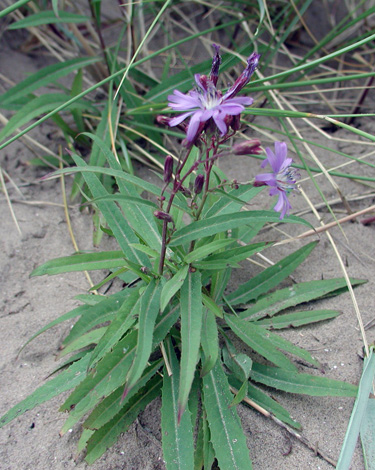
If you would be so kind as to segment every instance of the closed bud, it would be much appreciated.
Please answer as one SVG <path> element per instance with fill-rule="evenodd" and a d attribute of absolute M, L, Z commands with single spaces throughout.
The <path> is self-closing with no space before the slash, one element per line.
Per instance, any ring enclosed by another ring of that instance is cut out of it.
<path fill-rule="evenodd" d="M 166 184 L 167 184 L 171 181 L 173 172 L 173 160 L 172 156 L 169 155 L 165 158 L 164 169 L 163 179 Z"/>
<path fill-rule="evenodd" d="M 195 194 L 200 194 L 202 191 L 205 178 L 203 174 L 198 174 L 195 180 L 194 185 L 194 190 Z"/>
<path fill-rule="evenodd" d="M 261 142 L 257 139 L 252 139 L 237 143 L 232 147 L 232 151 L 234 155 L 246 155 L 253 154 L 258 155 L 262 153 L 264 153 L 263 152 L 260 146 Z"/>
<path fill-rule="evenodd" d="M 160 220 L 164 220 L 168 222 L 169 223 L 173 223 L 173 220 L 170 214 L 160 211 L 155 211 L 154 214 L 154 216 Z"/>

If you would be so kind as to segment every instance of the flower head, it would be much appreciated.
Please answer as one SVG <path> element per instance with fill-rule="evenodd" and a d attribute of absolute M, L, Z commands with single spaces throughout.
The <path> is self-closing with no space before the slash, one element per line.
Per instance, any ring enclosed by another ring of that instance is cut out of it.
<path fill-rule="evenodd" d="M 246 106 L 253 104 L 253 99 L 249 97 L 235 97 L 236 94 L 248 83 L 258 64 L 260 55 L 256 53 L 251 54 L 247 61 L 247 66 L 240 76 L 224 95 L 216 87 L 221 59 L 218 46 L 214 45 L 215 53 L 213 59 L 211 71 L 209 76 L 197 74 L 195 76 L 196 88 L 185 95 L 178 90 L 174 90 L 173 94 L 168 96 L 169 103 L 169 107 L 176 111 L 184 111 L 184 113 L 170 120 L 169 124 L 171 127 L 179 125 L 190 116 L 190 120 L 186 130 L 186 140 L 188 145 L 192 145 L 203 130 L 210 120 L 212 120 L 220 132 L 222 137 L 226 135 L 228 131 L 228 126 L 233 116 L 239 116 Z"/>
<path fill-rule="evenodd" d="M 274 208 L 275 211 L 280 212 L 280 219 L 283 219 L 286 214 L 288 215 L 291 208 L 288 198 L 288 194 L 295 189 L 296 180 L 300 177 L 296 169 L 291 168 L 292 160 L 291 158 L 287 158 L 287 145 L 283 142 L 275 142 L 275 154 L 270 148 L 266 148 L 267 157 L 262 163 L 261 167 L 264 168 L 268 163 L 272 169 L 272 173 L 265 173 L 256 176 L 254 186 L 260 186 L 267 185 L 271 187 L 269 194 L 272 196 L 278 195 L 278 200 Z"/>

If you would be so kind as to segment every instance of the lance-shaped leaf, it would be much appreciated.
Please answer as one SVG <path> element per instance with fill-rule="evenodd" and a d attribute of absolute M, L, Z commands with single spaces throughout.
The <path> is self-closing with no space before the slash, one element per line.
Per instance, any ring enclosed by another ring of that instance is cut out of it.
<path fill-rule="evenodd" d="M 341 312 L 332 310 L 316 310 L 312 311 L 308 310 L 307 311 L 293 312 L 295 313 L 278 315 L 274 317 L 261 320 L 255 322 L 256 325 L 262 326 L 268 329 L 279 329 L 302 326 L 313 323 L 335 318 L 341 314 Z"/>
<path fill-rule="evenodd" d="M 235 407 L 230 407 L 233 397 L 229 390 L 229 385 L 220 361 L 217 361 L 216 365 L 208 374 L 203 377 L 203 399 L 204 407 L 209 425 L 211 435 L 211 439 L 220 468 L 225 469 L 237 470 L 252 469 L 252 464 L 240 420 Z"/>
<path fill-rule="evenodd" d="M 125 220 L 122 213 L 114 201 L 105 201 L 96 203 L 104 216 L 118 243 L 125 255 L 129 260 L 141 265 L 151 268 L 151 265 L 147 256 L 133 248 L 130 244 L 135 243 L 139 243 L 139 240 L 135 233 Z M 108 193 L 96 175 L 90 172 L 83 172 L 83 176 L 94 198 L 99 197 L 107 196 Z M 72 154 L 75 163 L 87 168 L 90 168 L 78 155 Z"/>
<path fill-rule="evenodd" d="M 124 255 L 122 251 L 102 251 L 104 252 L 92 253 L 78 253 L 73 255 L 50 260 L 34 269 L 30 275 L 31 277 L 45 275 L 54 275 L 66 272 L 85 271 L 105 269 L 112 269 L 124 266 Z"/>
<path fill-rule="evenodd" d="M 176 231 L 172 237 L 169 246 L 176 246 L 204 237 L 212 235 L 249 224 L 253 224 L 259 222 L 270 223 L 272 222 L 277 223 L 281 222 L 278 215 L 273 211 L 246 211 L 229 214 L 226 214 L 196 221 L 189 224 L 181 229 Z M 306 225 L 310 228 L 313 228 L 307 221 L 295 216 L 288 216 L 283 219 L 282 222 L 287 223 L 296 223 Z"/>
<path fill-rule="evenodd" d="M 261 295 L 275 287 L 295 270 L 306 258 L 316 246 L 317 242 L 312 242 L 284 258 L 272 266 L 266 269 L 239 287 L 238 289 L 227 296 L 228 301 L 232 304 L 236 304 L 245 303 L 251 300 L 257 299 Z"/>
<path fill-rule="evenodd" d="M 63 11 L 59 11 L 57 17 L 53 11 L 40 11 L 40 12 L 27 16 L 27 17 L 17 21 L 8 26 L 8 29 L 12 30 L 17 29 L 30 27 L 34 27 L 47 24 L 66 23 L 83 23 L 90 20 L 90 18 L 86 16 L 80 15 L 74 13 Z"/>
<path fill-rule="evenodd" d="M 161 377 L 157 374 L 150 382 L 133 397 L 115 417 L 94 433 L 87 443 L 87 453 L 85 459 L 90 465 L 97 459 L 111 446 L 115 443 L 120 434 L 127 431 L 129 427 L 134 421 L 140 413 L 150 402 L 160 395 L 161 385 Z"/>
<path fill-rule="evenodd" d="M 89 361 L 89 353 L 80 360 L 74 363 L 66 370 L 53 379 L 47 382 L 37 389 L 26 398 L 10 409 L 5 415 L 0 418 L 0 427 L 4 426 L 15 418 L 21 415 L 25 412 L 32 409 L 36 406 L 47 401 L 64 392 L 77 386 L 86 377 L 87 365 Z"/>
<path fill-rule="evenodd" d="M 181 289 L 180 304 L 181 326 L 181 370 L 180 374 L 179 405 L 179 416 L 181 416 L 186 405 L 194 376 L 198 359 L 201 338 L 202 318 L 202 293 L 201 274 L 197 270 L 196 272 L 189 272 Z"/>
<path fill-rule="evenodd" d="M 201 375 L 203 376 L 211 370 L 214 366 L 217 360 L 219 353 L 219 349 L 218 330 L 214 313 L 206 308 L 203 314 L 202 328 L 201 343 L 204 355 L 202 362 L 202 366 Z"/>
<path fill-rule="evenodd" d="M 189 470 L 193 469 L 194 455 L 193 432 L 190 411 L 186 408 L 179 420 L 178 400 L 179 386 L 180 379 L 179 364 L 177 358 L 170 340 L 165 343 L 172 374 L 170 376 L 164 367 L 161 417 L 162 439 L 163 455 L 166 465 L 167 470 Z"/>
<path fill-rule="evenodd" d="M 277 349 L 275 345 L 255 328 L 253 324 L 242 321 L 235 316 L 225 315 L 226 322 L 233 332 L 243 341 L 255 351 L 271 362 L 280 367 L 289 371 L 296 371 L 297 369 L 291 361 L 282 353 Z"/>
<path fill-rule="evenodd" d="M 299 304 L 323 297 L 338 295 L 348 289 L 344 278 L 335 278 L 335 279 L 312 281 L 295 284 L 291 287 L 278 290 L 258 299 L 254 305 L 245 311 L 241 312 L 239 316 L 244 319 L 253 321 L 268 316 L 272 316 L 281 311 L 287 308 L 295 306 Z M 368 281 L 364 280 L 350 278 L 351 286 L 355 287 Z"/>
<path fill-rule="evenodd" d="M 137 348 L 136 349 L 134 360 L 126 378 L 124 397 L 141 376 L 147 364 L 152 350 L 154 328 L 156 319 L 158 315 L 160 306 L 160 302 L 161 284 L 159 280 L 152 279 L 146 289 L 142 294 L 140 298 L 139 311 Z"/>
<path fill-rule="evenodd" d="M 205 218 L 237 212 L 244 204 L 248 202 L 254 197 L 261 192 L 265 188 L 259 187 L 254 187 L 250 185 L 244 185 L 230 191 L 225 195 L 228 197 L 221 197 L 206 211 Z M 224 177 L 220 179 L 225 179 L 225 175 Z"/>
<path fill-rule="evenodd" d="M 211 243 L 207 243 L 201 246 L 199 246 L 189 253 L 183 258 L 186 263 L 191 263 L 200 259 L 206 258 L 209 255 L 213 253 L 234 243 L 234 239 L 223 239 L 221 240 L 215 240 Z"/>
<path fill-rule="evenodd" d="M 266 366 L 254 362 L 250 376 L 251 380 L 261 383 L 270 387 L 291 393 L 301 394 L 305 394 L 313 396 L 340 396 L 351 397 L 356 396 L 358 387 L 352 384 L 319 376 L 314 376 L 309 374 L 294 372 L 276 367 Z"/>
<path fill-rule="evenodd" d="M 162 289 L 160 301 L 160 308 L 163 312 L 169 302 L 172 298 L 181 288 L 186 277 L 188 273 L 188 269 L 189 269 L 188 265 L 185 265 L 174 274 L 172 278 L 167 281 L 164 285 Z"/>

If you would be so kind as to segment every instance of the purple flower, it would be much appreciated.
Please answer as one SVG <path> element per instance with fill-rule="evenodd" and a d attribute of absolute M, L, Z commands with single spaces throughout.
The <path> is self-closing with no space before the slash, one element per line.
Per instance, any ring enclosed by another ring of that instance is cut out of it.
<path fill-rule="evenodd" d="M 283 142 L 275 142 L 275 154 L 270 148 L 266 148 L 267 157 L 262 163 L 261 167 L 263 168 L 268 164 L 271 166 L 273 173 L 265 173 L 256 176 L 254 186 L 260 186 L 267 185 L 271 187 L 269 194 L 272 196 L 278 195 L 278 200 L 273 210 L 280 212 L 280 219 L 283 219 L 285 215 L 288 215 L 291 208 L 291 206 L 287 196 L 295 187 L 296 181 L 300 176 L 296 169 L 291 168 L 292 160 L 291 158 L 287 158 L 287 145 Z"/>
<path fill-rule="evenodd" d="M 173 94 L 168 96 L 169 103 L 169 107 L 176 111 L 184 111 L 184 113 L 170 120 L 168 124 L 172 127 L 180 124 L 190 116 L 190 120 L 186 132 L 186 140 L 188 145 L 192 145 L 204 128 L 207 122 L 212 119 L 216 126 L 219 130 L 222 137 L 226 135 L 228 131 L 228 124 L 233 116 L 239 116 L 246 106 L 253 104 L 253 99 L 249 97 L 235 97 L 236 94 L 248 83 L 258 64 L 260 55 L 256 53 L 251 54 L 247 61 L 247 66 L 233 85 L 224 95 L 216 87 L 221 59 L 218 46 L 214 45 L 215 51 L 212 64 L 211 72 L 209 76 L 197 74 L 195 76 L 196 87 L 187 94 L 184 94 L 177 90 L 174 90 Z"/>

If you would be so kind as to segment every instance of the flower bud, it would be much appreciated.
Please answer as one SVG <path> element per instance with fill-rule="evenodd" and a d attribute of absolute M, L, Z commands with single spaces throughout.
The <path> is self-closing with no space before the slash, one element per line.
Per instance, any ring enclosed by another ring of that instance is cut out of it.
<path fill-rule="evenodd" d="M 164 170 L 163 179 L 166 184 L 167 184 L 171 181 L 173 172 L 173 158 L 171 155 L 167 155 L 166 159 L 165 157 Z"/>
<path fill-rule="evenodd" d="M 169 223 L 173 223 L 173 220 L 170 214 L 160 211 L 159 212 L 158 210 L 154 212 L 154 216 L 160 220 L 164 220 L 168 222 Z"/>
<path fill-rule="evenodd" d="M 260 147 L 261 143 L 258 139 L 251 139 L 241 142 L 237 143 L 232 147 L 232 151 L 234 155 L 246 155 L 253 154 L 258 155 L 264 152 L 262 150 Z"/>
<path fill-rule="evenodd" d="M 203 174 L 198 174 L 195 180 L 194 185 L 194 190 L 195 194 L 200 194 L 202 191 L 205 178 Z"/>

